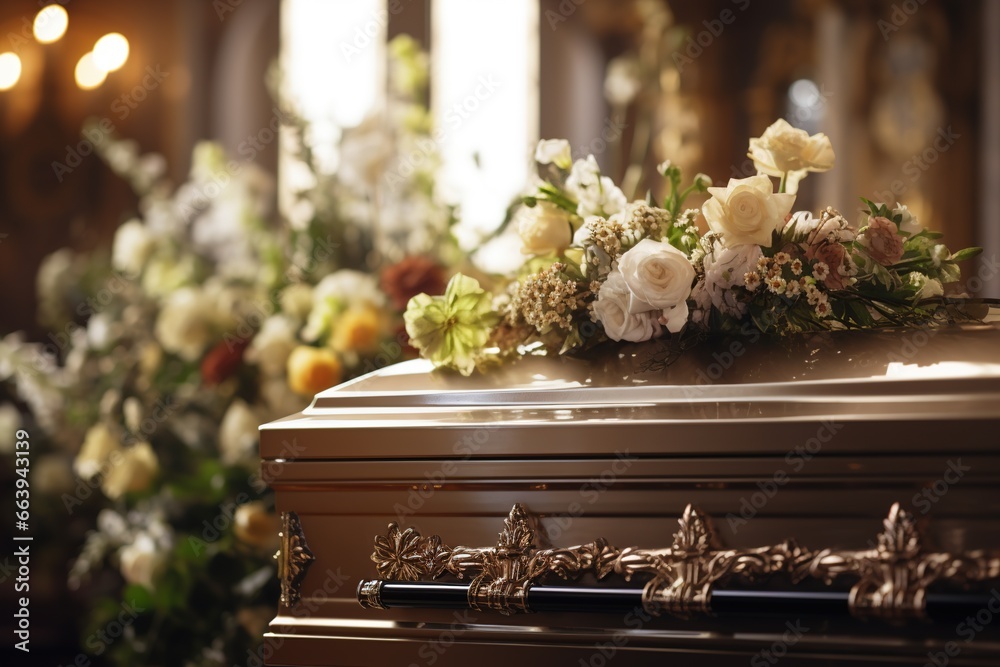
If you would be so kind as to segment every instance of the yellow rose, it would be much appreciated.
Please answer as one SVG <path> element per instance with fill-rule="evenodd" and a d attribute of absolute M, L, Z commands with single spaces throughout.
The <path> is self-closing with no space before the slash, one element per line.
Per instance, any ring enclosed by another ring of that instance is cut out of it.
<path fill-rule="evenodd" d="M 290 388 L 298 394 L 306 396 L 312 396 L 339 383 L 342 375 L 342 367 L 340 361 L 332 351 L 308 346 L 297 346 L 289 356 L 287 364 L 288 383 Z"/>
<path fill-rule="evenodd" d="M 368 303 L 363 305 L 352 307 L 345 312 L 334 322 L 334 331 L 331 344 L 334 349 L 339 351 L 370 352 L 376 349 L 381 337 L 383 329 L 383 319 L 378 309 Z"/>
<path fill-rule="evenodd" d="M 703 206 L 702 211 L 711 230 L 719 234 L 727 247 L 750 243 L 765 247 L 770 246 L 773 231 L 780 228 L 793 205 L 795 196 L 791 194 L 777 194 L 773 192 L 773 184 L 768 176 L 759 175 L 743 179 L 730 179 L 727 187 L 709 187 L 708 191 L 712 197 Z"/>
<path fill-rule="evenodd" d="M 238 506 L 234 516 L 234 531 L 237 538 L 246 544 L 266 550 L 278 549 L 279 541 L 278 533 L 280 528 L 278 517 L 267 510 L 263 502 L 259 501 L 254 501 Z"/>
<path fill-rule="evenodd" d="M 798 181 L 808 172 L 821 172 L 829 170 L 834 166 L 835 156 L 830 140 L 823 132 L 811 136 L 804 130 L 795 128 L 783 119 L 779 119 L 765 130 L 761 137 L 750 139 L 748 156 L 753 160 L 759 173 L 777 177 L 787 176 L 786 188 L 789 193 L 796 193 Z"/>
<path fill-rule="evenodd" d="M 159 471 L 158 459 L 149 442 L 141 442 L 121 451 L 120 455 L 112 457 L 112 464 L 108 469 L 101 483 L 102 490 L 109 499 L 116 500 L 127 492 L 139 492 L 148 488 Z"/>

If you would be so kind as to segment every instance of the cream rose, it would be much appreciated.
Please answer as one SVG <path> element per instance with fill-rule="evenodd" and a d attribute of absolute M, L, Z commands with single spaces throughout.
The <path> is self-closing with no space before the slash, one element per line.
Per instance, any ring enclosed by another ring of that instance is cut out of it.
<path fill-rule="evenodd" d="M 518 232 L 522 242 L 522 253 L 532 255 L 540 255 L 560 252 L 570 245 L 573 239 L 573 231 L 569 217 L 564 211 L 557 206 L 547 201 L 538 201 L 534 207 L 522 207 L 519 213 Z"/>
<path fill-rule="evenodd" d="M 766 129 L 762 136 L 750 140 L 748 156 L 753 160 L 759 173 L 777 177 L 788 175 L 786 185 L 788 192 L 795 193 L 798 181 L 808 172 L 821 172 L 829 170 L 834 166 L 835 156 L 830 140 L 825 134 L 819 133 L 811 136 L 804 130 L 795 128 L 783 119 L 779 119 Z"/>
<path fill-rule="evenodd" d="M 148 442 L 141 442 L 121 451 L 121 456 L 115 458 L 104 477 L 101 484 L 102 491 L 109 499 L 116 500 L 127 492 L 137 492 L 147 489 L 159 471 L 159 466 L 157 456 Z"/>
<path fill-rule="evenodd" d="M 618 268 L 629 290 L 637 301 L 657 309 L 665 309 L 672 308 L 686 301 L 690 294 L 695 275 L 694 267 L 686 256 L 668 243 L 649 239 L 643 239 L 620 257 Z"/>
<path fill-rule="evenodd" d="M 258 426 L 263 420 L 251 408 L 246 402 L 237 398 L 228 408 L 220 424 L 219 431 L 219 442 L 222 461 L 228 465 L 233 465 L 253 459 L 258 441 Z"/>
<path fill-rule="evenodd" d="M 153 589 L 153 580 L 165 563 L 166 556 L 157 546 L 156 542 L 148 534 L 140 533 L 132 543 L 121 548 L 119 552 L 119 562 L 122 575 L 128 583 L 141 585 Z"/>
<path fill-rule="evenodd" d="M 645 312 L 630 312 L 630 308 L 636 308 L 638 305 L 620 273 L 613 272 L 600 288 L 597 299 L 594 304 L 594 314 L 598 322 L 602 324 L 609 338 L 616 341 L 624 340 L 634 342 L 645 341 L 659 334 L 661 330 L 657 317 L 659 313 L 647 303 Z"/>
<path fill-rule="evenodd" d="M 568 169 L 572 166 L 571 150 L 569 142 L 564 139 L 544 139 L 539 141 L 535 153 L 535 160 L 541 164 L 553 164 L 562 169 Z"/>
<path fill-rule="evenodd" d="M 90 428 L 87 432 L 82 446 L 73 464 L 74 471 L 81 478 L 90 479 L 99 473 L 113 454 L 119 449 L 119 441 L 109 427 L 102 423 L 98 423 Z"/>
<path fill-rule="evenodd" d="M 731 179 L 726 187 L 711 187 L 707 190 L 712 196 L 703 206 L 702 211 L 711 230 L 718 233 L 726 247 L 751 243 L 765 247 L 770 245 L 773 232 L 782 225 L 794 202 L 795 196 L 791 194 L 774 194 L 772 181 L 767 176 L 758 175 L 743 179 Z"/>

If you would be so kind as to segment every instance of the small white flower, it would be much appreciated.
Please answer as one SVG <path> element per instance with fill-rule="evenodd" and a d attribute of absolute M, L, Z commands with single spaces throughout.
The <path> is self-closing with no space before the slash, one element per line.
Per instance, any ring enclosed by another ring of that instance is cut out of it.
<path fill-rule="evenodd" d="M 797 276 L 801 274 L 803 269 L 803 265 L 800 259 L 794 259 L 791 264 L 791 270 L 793 274 Z"/>
<path fill-rule="evenodd" d="M 788 263 L 791 259 L 789 254 L 785 252 L 779 252 L 774 255 L 775 262 L 779 265 L 784 265 Z"/>
<path fill-rule="evenodd" d="M 831 308 L 828 302 L 824 299 L 819 301 L 815 305 L 815 311 L 818 317 L 824 318 L 830 316 L 831 312 Z"/>
<path fill-rule="evenodd" d="M 116 231 L 112 247 L 112 266 L 117 269 L 131 276 L 139 275 L 154 249 L 155 245 L 153 237 L 142 222 L 137 219 L 132 219 L 120 225 Z"/>
<path fill-rule="evenodd" d="M 786 289 L 786 281 L 778 275 L 768 278 L 767 282 L 768 290 L 775 294 L 783 294 Z"/>
<path fill-rule="evenodd" d="M 585 159 L 577 160 L 572 166 L 571 172 L 566 182 L 566 190 L 578 201 L 577 214 L 584 219 L 590 216 L 610 216 L 623 210 L 627 203 L 625 195 L 613 182 L 609 177 L 602 176 L 596 160 L 592 154 Z"/>
<path fill-rule="evenodd" d="M 747 289 L 751 291 L 756 291 L 759 287 L 761 283 L 760 275 L 756 272 L 748 272 L 744 274 L 744 284 Z"/>
<path fill-rule="evenodd" d="M 787 282 L 785 288 L 785 294 L 789 296 L 797 296 L 800 292 L 801 287 L 799 280 L 792 280 Z"/>
<path fill-rule="evenodd" d="M 153 580 L 166 562 L 166 554 L 158 548 L 156 543 L 147 533 L 140 533 L 132 543 L 121 548 L 119 552 L 119 561 L 122 576 L 130 583 L 144 586 L 153 589 Z"/>
<path fill-rule="evenodd" d="M 942 262 L 948 258 L 949 254 L 947 247 L 941 244 L 936 244 L 933 248 L 930 254 L 932 262 L 934 267 L 939 268 Z"/>
<path fill-rule="evenodd" d="M 553 164 L 562 169 L 569 169 L 572 164 L 570 143 L 564 139 L 544 139 L 539 141 L 535 153 L 535 160 L 541 164 Z"/>
<path fill-rule="evenodd" d="M 829 268 L 827 264 L 823 262 L 817 262 L 813 267 L 812 273 L 814 278 L 818 280 L 825 280 L 829 275 Z"/>
<path fill-rule="evenodd" d="M 891 211 L 894 218 L 898 214 L 901 218 L 899 225 L 900 231 L 911 236 L 919 233 L 923 231 L 923 227 L 909 209 L 904 205 L 901 204 Z"/>
<path fill-rule="evenodd" d="M 269 377 L 280 377 L 284 375 L 289 355 L 298 343 L 296 332 L 297 327 L 290 319 L 282 315 L 276 315 L 265 320 L 260 330 L 254 337 L 246 352 L 246 361 L 258 365 L 262 374 Z"/>

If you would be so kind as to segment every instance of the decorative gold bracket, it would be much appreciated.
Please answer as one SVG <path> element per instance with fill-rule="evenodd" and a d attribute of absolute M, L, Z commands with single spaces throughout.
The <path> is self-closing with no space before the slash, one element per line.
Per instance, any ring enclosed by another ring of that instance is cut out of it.
<path fill-rule="evenodd" d="M 294 512 L 283 512 L 281 516 L 282 528 L 279 534 L 281 545 L 279 550 L 274 557 L 278 562 L 278 574 L 281 586 L 280 603 L 287 608 L 293 606 L 301 599 L 300 591 L 301 585 L 311 564 L 316 560 L 306 541 L 298 515 Z"/>
<path fill-rule="evenodd" d="M 569 548 L 538 549 L 532 518 L 521 505 L 513 506 L 495 547 L 476 548 L 444 546 L 438 536 L 424 537 L 411 528 L 401 531 L 396 523 L 389 524 L 387 536 L 376 536 L 372 559 L 380 576 L 385 580 L 417 581 L 451 575 L 461 580 L 471 576 L 467 604 L 475 610 L 490 609 L 505 614 L 530 612 L 527 595 L 532 584 L 552 573 L 565 580 L 575 580 L 589 572 L 601 580 L 614 573 L 629 582 L 634 577 L 648 577 L 641 599 L 647 613 L 685 618 L 711 612 L 712 588 L 735 579 L 745 583 L 782 573 L 795 585 L 811 577 L 830 585 L 842 577 L 855 577 L 849 596 L 850 611 L 856 616 L 897 620 L 925 617 L 927 587 L 938 581 L 966 584 L 1000 578 L 1000 553 L 979 551 L 955 554 L 928 551 L 913 515 L 901 509 L 894 503 L 873 548 L 859 551 L 805 550 L 791 540 L 770 546 L 743 550 L 721 548 L 708 517 L 689 504 L 684 511 L 670 547 L 661 549 L 615 548 L 602 539 Z M 364 607 L 385 608 L 380 599 L 381 581 L 362 582 L 357 596 Z"/>

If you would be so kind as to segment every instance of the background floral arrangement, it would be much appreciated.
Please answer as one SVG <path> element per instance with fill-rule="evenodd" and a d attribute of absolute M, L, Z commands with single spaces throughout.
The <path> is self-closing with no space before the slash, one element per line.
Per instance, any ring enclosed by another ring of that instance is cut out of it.
<path fill-rule="evenodd" d="M 266 623 L 274 616 L 278 595 L 273 556 L 277 547 L 278 525 L 269 491 L 258 474 L 258 425 L 303 409 L 317 391 L 409 356 L 400 312 L 415 293 L 443 291 L 448 269 L 438 258 L 458 258 L 450 233 L 454 211 L 436 196 L 433 155 L 420 168 L 387 182 L 380 174 L 432 131 L 426 105 L 427 59 L 412 40 L 403 36 L 390 44 L 390 100 L 382 113 L 342 133 L 337 171 L 324 171 L 310 148 L 310 127 L 284 114 L 302 139 L 300 152 L 313 184 L 300 193 L 294 224 L 274 223 L 272 178 L 252 165 L 229 160 L 220 146 L 204 142 L 195 148 L 189 180 L 175 189 L 165 179 L 163 157 L 141 154 L 133 142 L 108 140 L 97 151 L 139 194 L 139 215 L 120 225 L 109 253 L 79 254 L 63 249 L 48 257 L 38 274 L 41 316 L 52 332 L 49 344 L 27 343 L 19 333 L 0 340 L 0 380 L 10 380 L 39 427 L 33 430 L 35 528 L 53 533 L 35 543 L 53 544 L 69 518 L 91 526 L 67 576 L 71 589 L 84 587 L 93 605 L 82 629 L 81 647 L 121 665 L 231 665 L 257 654 Z M 133 614 L 122 639 L 106 644 L 92 639 L 126 608 Z M 0 416 L 15 431 L 20 417 L 8 404 Z"/>
<path fill-rule="evenodd" d="M 553 353 L 579 353 L 607 340 L 639 342 L 666 335 L 681 337 L 734 332 L 748 325 L 766 333 L 789 334 L 798 332 L 911 324 L 931 320 L 943 313 L 944 286 L 961 278 L 957 263 L 981 252 L 975 247 L 952 253 L 937 241 L 940 235 L 922 228 L 905 206 L 890 207 L 865 200 L 866 209 L 857 225 L 829 206 L 818 217 L 807 211 L 792 213 L 798 182 L 810 172 L 828 171 L 834 164 L 834 150 L 825 134 L 811 135 L 779 119 L 759 137 L 750 140 L 748 153 L 759 174 L 713 188 L 711 178 L 700 173 L 684 188 L 681 171 L 668 161 L 658 166 L 670 189 L 661 207 L 652 197 L 630 203 L 610 178 L 602 175 L 593 155 L 573 162 L 566 140 L 542 140 L 535 153 L 539 177 L 514 218 L 527 260 L 517 275 L 506 281 L 506 291 L 495 297 L 471 277 L 455 275 L 443 296 L 418 295 L 411 300 L 404 316 L 412 344 L 436 365 L 469 374 L 481 363 L 542 348 Z M 703 234 L 698 227 L 699 210 L 683 206 L 689 195 L 697 192 L 711 195 L 700 209 L 709 231 Z"/>

